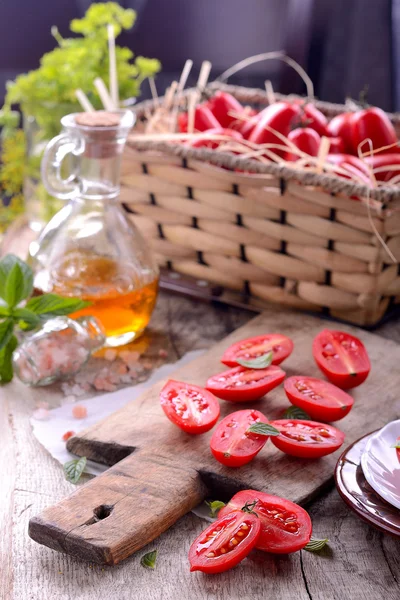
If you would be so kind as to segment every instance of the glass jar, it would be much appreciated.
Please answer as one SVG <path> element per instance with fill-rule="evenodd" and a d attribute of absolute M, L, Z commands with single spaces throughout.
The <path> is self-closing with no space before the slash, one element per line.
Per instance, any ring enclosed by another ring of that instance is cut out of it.
<path fill-rule="evenodd" d="M 134 123 L 133 112 L 127 111 L 80 113 L 68 115 L 62 119 L 63 133 L 52 140 L 47 146 L 42 163 L 42 178 L 47 191 L 52 195 L 68 202 L 50 221 L 37 240 L 30 245 L 30 263 L 34 271 L 34 285 L 36 293 L 54 292 L 63 296 L 78 297 L 90 302 L 91 306 L 76 313 L 72 317 L 92 315 L 99 320 L 106 332 L 108 346 L 119 346 L 127 343 L 139 336 L 148 324 L 156 301 L 158 286 L 158 268 L 148 247 L 138 230 L 128 218 L 119 201 L 119 176 L 121 159 L 127 136 Z M 65 157 L 70 159 L 68 176 L 61 176 Z"/>

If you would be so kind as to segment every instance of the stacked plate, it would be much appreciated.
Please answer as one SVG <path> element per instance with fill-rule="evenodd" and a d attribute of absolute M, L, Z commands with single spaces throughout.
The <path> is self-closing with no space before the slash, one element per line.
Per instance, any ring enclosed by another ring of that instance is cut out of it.
<path fill-rule="evenodd" d="M 362 518 L 381 530 L 400 536 L 400 449 L 396 449 L 395 445 L 400 443 L 400 419 L 390 423 L 381 429 L 360 439 L 349 447 L 341 456 L 337 464 L 335 472 L 336 485 L 340 494 L 347 504 Z"/>

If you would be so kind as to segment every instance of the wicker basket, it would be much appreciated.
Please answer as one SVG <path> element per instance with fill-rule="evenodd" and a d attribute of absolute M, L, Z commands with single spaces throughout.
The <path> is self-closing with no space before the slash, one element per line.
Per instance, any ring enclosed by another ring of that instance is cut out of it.
<path fill-rule="evenodd" d="M 302 172 L 275 164 L 267 165 L 237 156 L 205 149 L 194 149 L 181 144 L 136 141 L 132 135 L 124 156 L 121 198 L 132 219 L 151 242 L 159 263 L 179 273 L 210 281 L 264 300 L 304 310 L 321 311 L 335 318 L 366 326 L 376 324 L 395 303 L 400 303 L 400 276 L 398 268 L 377 237 L 378 232 L 398 261 L 400 257 L 400 188 L 388 187 L 371 190 L 338 177 Z M 263 104 L 268 104 L 266 95 L 260 90 L 223 86 L 242 101 Z M 331 117 L 345 109 L 341 106 L 317 102 L 318 107 Z M 154 106 L 150 101 L 137 106 L 139 117 Z M 358 201 L 350 198 L 354 194 L 365 199 Z M 393 120 L 397 126 L 400 119 L 392 114 Z M 255 172 L 244 174 L 236 170 Z"/>

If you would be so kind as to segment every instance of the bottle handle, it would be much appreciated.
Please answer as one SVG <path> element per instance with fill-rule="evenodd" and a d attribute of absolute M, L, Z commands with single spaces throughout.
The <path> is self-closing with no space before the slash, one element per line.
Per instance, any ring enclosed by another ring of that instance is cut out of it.
<path fill-rule="evenodd" d="M 44 186 L 49 194 L 62 200 L 69 200 L 78 196 L 81 190 L 80 184 L 78 179 L 79 167 L 77 161 L 67 177 L 62 177 L 61 171 L 64 159 L 70 154 L 76 157 L 83 153 L 84 142 L 78 138 L 72 138 L 69 133 L 64 132 L 53 138 L 47 145 L 45 149 L 41 164 L 41 175 Z"/>

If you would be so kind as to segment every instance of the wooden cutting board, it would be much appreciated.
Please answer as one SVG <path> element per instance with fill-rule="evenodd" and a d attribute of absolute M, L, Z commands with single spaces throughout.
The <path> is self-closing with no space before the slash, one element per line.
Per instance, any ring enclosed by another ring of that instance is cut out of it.
<path fill-rule="evenodd" d="M 106 472 L 80 487 L 70 496 L 30 521 L 29 534 L 33 539 L 54 549 L 97 563 L 115 565 L 154 539 L 205 498 L 228 500 L 237 490 L 251 488 L 282 496 L 303 504 L 311 500 L 332 480 L 336 461 L 343 448 L 332 455 L 318 460 L 295 459 L 280 452 L 269 442 L 251 463 L 239 469 L 224 467 L 213 458 L 208 447 L 212 431 L 199 436 L 191 436 L 184 433 L 167 420 L 159 404 L 159 392 L 165 382 L 160 382 L 120 410 L 69 440 L 68 449 L 77 455 L 111 466 Z M 400 386 L 399 360 L 400 354 L 398 345 L 367 332 L 342 325 L 341 329 L 355 334 L 363 340 L 371 357 L 372 371 L 366 382 L 353 392 L 355 405 L 350 413 L 338 426 L 346 433 L 346 444 L 400 416 L 398 397 Z M 294 352 L 282 365 L 288 376 L 296 374 L 320 375 L 311 355 L 312 338 L 327 324 L 316 318 L 301 314 L 274 311 L 260 315 L 213 347 L 203 356 L 171 375 L 173 379 L 204 385 L 208 377 L 224 369 L 219 360 L 224 350 L 231 344 L 244 338 L 269 332 L 280 332 L 292 338 L 295 345 Z M 256 408 L 270 418 L 277 418 L 289 404 L 281 385 L 258 403 L 239 405 L 221 401 L 221 416 L 243 408 Z"/>

